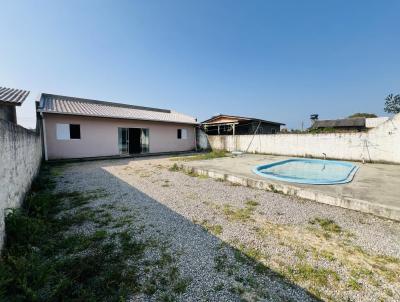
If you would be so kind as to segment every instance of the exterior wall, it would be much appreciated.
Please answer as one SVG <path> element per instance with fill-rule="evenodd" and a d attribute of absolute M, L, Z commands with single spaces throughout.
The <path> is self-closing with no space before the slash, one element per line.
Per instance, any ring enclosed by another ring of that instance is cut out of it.
<path fill-rule="evenodd" d="M 150 153 L 186 151 L 195 149 L 195 130 L 193 125 L 143 121 L 133 120 L 104 118 L 54 114 L 48 114 L 44 113 L 44 128 L 46 146 L 48 159 L 55 159 L 78 158 L 119 155 L 118 142 L 118 127 L 133 128 L 149 128 L 149 145 Z M 81 140 L 56 140 L 56 123 L 75 124 L 80 124 Z M 187 139 L 177 139 L 177 129 L 182 128 L 187 129 Z"/>
<path fill-rule="evenodd" d="M 393 118 L 366 132 L 354 133 L 301 134 L 288 134 L 260 135 L 252 136 L 248 135 L 230 136 L 208 136 L 212 149 L 224 149 L 228 151 L 246 151 L 250 152 L 303 157 L 323 157 L 324 152 L 328 158 L 359 161 L 363 160 L 377 162 L 400 163 L 400 113 L 393 117 Z"/>
<path fill-rule="evenodd" d="M 13 123 L 2 120 L 0 120 L 0 198 L 0 249 L 4 240 L 4 218 L 6 209 L 20 206 L 26 193 L 29 189 L 32 181 L 39 170 L 42 157 L 42 146 L 40 136 L 38 133 L 24 128 Z"/>
<path fill-rule="evenodd" d="M 376 118 L 366 118 L 366 128 L 374 128 L 385 122 L 390 118 L 386 117 L 378 117 Z"/>
<path fill-rule="evenodd" d="M 16 113 L 16 109 L 14 105 L 5 105 L 0 103 L 0 120 L 11 121 L 9 122 L 17 123 Z"/>
<path fill-rule="evenodd" d="M 196 131 L 197 137 L 196 142 L 197 140 L 197 148 L 200 150 L 210 150 L 211 148 L 211 147 L 208 140 L 207 135 L 201 128 L 197 128 Z"/>

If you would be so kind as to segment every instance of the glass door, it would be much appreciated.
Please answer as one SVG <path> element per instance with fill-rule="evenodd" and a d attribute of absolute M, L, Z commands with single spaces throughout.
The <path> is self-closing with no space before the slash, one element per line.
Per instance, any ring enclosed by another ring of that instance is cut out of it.
<path fill-rule="evenodd" d="M 124 154 L 129 154 L 128 143 L 129 145 L 128 133 L 128 129 L 126 128 L 118 128 L 118 142 L 119 154 L 123 155 Z"/>
<path fill-rule="evenodd" d="M 119 154 L 123 155 L 139 153 L 149 153 L 149 129 L 143 128 L 118 128 L 118 142 Z"/>
<path fill-rule="evenodd" d="M 141 153 L 148 153 L 149 151 L 149 129 L 142 128 L 141 131 L 141 140 L 140 138 L 141 146 Z"/>

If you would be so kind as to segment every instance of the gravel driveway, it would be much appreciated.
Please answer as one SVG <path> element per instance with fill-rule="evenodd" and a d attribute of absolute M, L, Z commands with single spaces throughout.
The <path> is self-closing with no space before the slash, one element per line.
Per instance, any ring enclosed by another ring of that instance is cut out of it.
<path fill-rule="evenodd" d="M 344 209 L 293 198 L 278 194 L 239 186 L 185 173 L 179 169 L 179 161 L 166 158 L 155 157 L 132 160 L 95 161 L 65 165 L 57 181 L 59 190 L 82 191 L 102 189 L 107 193 L 107 197 L 91 201 L 93 208 L 108 205 L 114 220 L 122 222 L 116 227 L 137 229 L 136 236 L 156 242 L 172 256 L 171 263 L 179 271 L 180 283 L 174 285 L 175 291 L 163 290 L 159 284 L 132 297 L 132 301 L 176 300 L 181 301 L 316 301 L 320 300 L 337 301 L 400 301 L 400 282 L 398 272 L 400 268 L 400 227 L 399 223 Z M 142 281 L 145 285 L 149 276 L 160 268 L 148 265 L 143 267 Z M 125 223 L 120 211 L 113 211 L 114 207 L 123 208 L 135 218 Z M 149 260 L 160 255 L 160 250 L 149 250 L 146 255 Z M 172 284 L 175 277 L 171 274 L 171 279 L 165 281 L 167 285 Z"/>

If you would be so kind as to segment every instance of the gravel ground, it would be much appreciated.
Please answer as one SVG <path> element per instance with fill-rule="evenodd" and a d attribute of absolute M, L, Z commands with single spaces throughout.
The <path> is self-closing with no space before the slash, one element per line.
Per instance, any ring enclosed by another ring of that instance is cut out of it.
<path fill-rule="evenodd" d="M 188 280 L 188 286 L 175 297 L 180 301 L 289 301 L 313 301 L 317 300 L 348 301 L 400 301 L 400 282 L 398 274 L 400 267 L 400 223 L 365 214 L 273 193 L 239 186 L 177 171 L 171 171 L 170 167 L 175 163 L 168 158 L 155 158 L 131 160 L 97 161 L 65 165 L 58 181 L 58 189 L 83 191 L 102 189 L 108 193 L 107 198 L 93 201 L 93 208 L 105 203 L 116 206 L 125 207 L 136 216 L 130 228 L 141 228 L 140 237 L 156 239 L 171 253 L 182 277 Z M 151 301 L 163 298 L 157 292 L 152 294 L 144 293 L 132 297 L 132 301 Z M 110 209 L 114 217 L 122 213 Z M 147 257 L 157 257 L 150 251 Z M 144 280 L 149 272 L 143 271 Z"/>

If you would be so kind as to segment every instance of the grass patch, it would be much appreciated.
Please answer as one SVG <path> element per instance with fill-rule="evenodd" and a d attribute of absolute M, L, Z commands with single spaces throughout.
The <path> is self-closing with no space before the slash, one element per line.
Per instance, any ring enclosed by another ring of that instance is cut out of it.
<path fill-rule="evenodd" d="M 203 220 L 201 224 L 205 230 L 206 230 L 211 233 L 215 235 L 218 235 L 222 234 L 223 231 L 223 227 L 221 225 L 217 224 L 210 224 L 207 220 Z"/>
<path fill-rule="evenodd" d="M 191 281 L 191 279 L 190 278 L 184 279 L 186 278 L 180 278 L 173 286 L 173 291 L 177 294 L 181 294 L 185 292 Z"/>
<path fill-rule="evenodd" d="M 51 167 L 44 165 L 21 209 L 11 210 L 6 217 L 6 241 L 0 260 L 0 301 L 124 301 L 132 294 L 152 291 L 140 282 L 142 262 L 147 248 L 154 248 L 155 244 L 151 241 L 143 241 L 134 236 L 138 234 L 126 231 L 110 233 L 98 227 L 109 224 L 114 219 L 107 209 L 114 206 L 108 205 L 95 209 L 87 205 L 91 201 L 105 196 L 104 192 L 97 190 L 83 193 L 77 192 L 54 192 L 55 177 Z M 169 268 L 166 272 L 162 270 L 153 279 L 158 288 L 162 280 L 174 280 L 169 286 L 177 294 L 182 293 L 190 282 L 181 278 L 177 270 L 172 272 Z M 83 223 L 94 223 L 97 227 L 92 233 L 87 234 L 71 231 Z M 164 256 L 156 266 L 161 268 L 171 262 L 171 256 Z M 171 290 L 164 287 L 160 292 Z M 55 173 L 59 175 L 61 169 L 57 169 Z M 168 297 L 174 297 L 173 291 Z"/>
<path fill-rule="evenodd" d="M 361 290 L 362 287 L 360 283 L 356 280 L 352 278 L 348 280 L 347 285 L 350 289 L 358 291 Z"/>
<path fill-rule="evenodd" d="M 255 207 L 259 205 L 260 204 L 256 201 L 252 200 L 248 200 L 244 203 L 248 206 L 251 207 Z"/>
<path fill-rule="evenodd" d="M 243 245 L 245 244 L 240 244 L 238 248 L 234 250 L 235 259 L 240 262 L 245 263 L 249 263 L 249 261 L 254 260 L 258 261 L 258 260 L 266 258 L 259 250 L 248 246 Z"/>
<path fill-rule="evenodd" d="M 170 160 L 177 161 L 189 161 L 204 160 L 208 160 L 218 158 L 225 157 L 229 154 L 226 151 L 222 150 L 215 150 L 210 152 L 196 155 L 192 156 L 179 157 L 173 158 Z"/>
<path fill-rule="evenodd" d="M 288 268 L 288 276 L 296 281 L 308 282 L 313 287 L 327 286 L 330 281 L 339 281 L 340 279 L 338 275 L 335 271 L 328 269 L 322 268 L 318 268 L 306 263 L 302 263 L 292 267 Z"/>
<path fill-rule="evenodd" d="M 322 218 L 318 218 L 318 217 L 311 220 L 309 222 L 310 224 L 315 225 L 319 225 L 325 232 L 338 234 L 342 232 L 342 228 L 332 220 L 330 219 Z"/>
<path fill-rule="evenodd" d="M 224 288 L 224 284 L 222 283 L 217 283 L 219 284 L 215 285 L 213 289 L 214 289 L 214 291 L 218 292 L 223 290 Z"/>
<path fill-rule="evenodd" d="M 168 170 L 172 172 L 177 172 L 181 170 L 182 168 L 176 163 L 174 163 Z"/>
<path fill-rule="evenodd" d="M 216 271 L 220 272 L 224 271 L 227 265 L 227 255 L 225 254 L 220 254 L 214 257 L 214 267 L 216 270 Z"/>
<path fill-rule="evenodd" d="M 245 202 L 246 206 L 243 208 L 235 208 L 228 204 L 225 204 L 222 209 L 223 212 L 225 216 L 226 216 L 228 220 L 239 221 L 246 221 L 250 220 L 254 212 L 256 207 L 259 203 L 255 201 L 251 200 L 249 200 Z"/>

